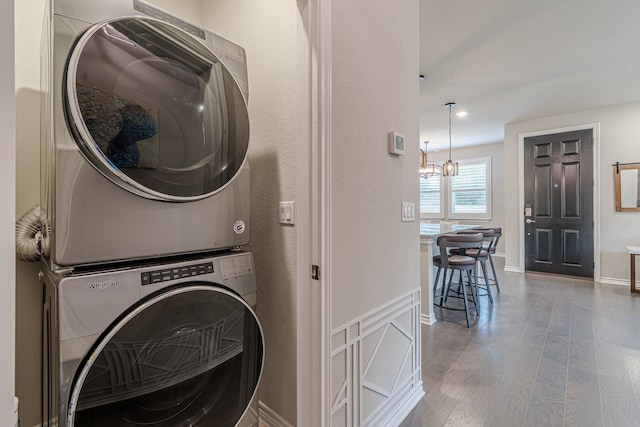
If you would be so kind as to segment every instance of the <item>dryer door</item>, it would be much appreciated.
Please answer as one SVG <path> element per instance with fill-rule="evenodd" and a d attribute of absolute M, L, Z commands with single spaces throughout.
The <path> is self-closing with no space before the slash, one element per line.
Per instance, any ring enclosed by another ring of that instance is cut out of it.
<path fill-rule="evenodd" d="M 226 289 L 202 283 L 193 283 L 182 287 L 170 289 L 145 300 L 120 318 L 99 341 L 81 365 L 74 379 L 68 411 L 68 425 L 97 427 L 104 426 L 235 426 L 243 417 L 256 392 L 263 363 L 263 345 L 261 328 L 252 310 L 242 299 Z"/>
<path fill-rule="evenodd" d="M 194 37 L 180 29 L 164 22 L 149 18 L 136 17 L 118 19 L 92 27 L 78 41 L 70 57 L 66 79 L 67 116 L 78 145 L 91 164 L 107 178 L 133 193 L 147 198 L 172 201 L 190 201 L 208 197 L 228 185 L 237 174 L 246 158 L 249 139 L 249 125 L 246 101 L 234 77 L 215 54 Z"/>

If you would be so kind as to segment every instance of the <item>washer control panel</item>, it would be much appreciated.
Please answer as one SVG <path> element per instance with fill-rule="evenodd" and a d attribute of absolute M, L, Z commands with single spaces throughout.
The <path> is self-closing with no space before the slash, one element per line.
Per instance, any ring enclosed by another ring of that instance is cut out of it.
<path fill-rule="evenodd" d="M 198 276 L 201 275 L 213 273 L 214 269 L 213 262 L 204 262 L 206 263 L 201 263 L 177 267 L 166 268 L 150 271 L 141 272 L 141 282 L 142 286 L 178 279 Z"/>
<path fill-rule="evenodd" d="M 222 279 L 225 280 L 239 278 L 253 272 L 252 259 L 250 255 L 242 255 L 226 258 L 220 260 L 220 270 Z"/>

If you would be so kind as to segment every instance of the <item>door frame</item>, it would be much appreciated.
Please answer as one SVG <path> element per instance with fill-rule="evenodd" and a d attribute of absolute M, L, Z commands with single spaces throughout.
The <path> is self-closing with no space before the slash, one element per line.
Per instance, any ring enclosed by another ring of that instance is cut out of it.
<path fill-rule="evenodd" d="M 524 274 L 525 270 L 525 239 L 523 238 L 525 231 L 525 224 L 524 207 L 525 203 L 524 184 L 525 167 L 524 162 L 524 146 L 525 138 L 544 135 L 575 131 L 580 130 L 592 130 L 593 134 L 593 170 L 594 176 L 593 199 L 594 239 L 593 238 L 594 250 L 594 282 L 600 282 L 600 210 L 600 171 L 599 167 L 600 159 L 600 123 L 591 123 L 587 124 L 523 133 L 518 135 L 519 179 L 518 197 L 519 203 L 519 233 L 518 237 L 519 247 L 519 271 Z"/>
<path fill-rule="evenodd" d="M 314 427 L 330 426 L 331 420 L 331 210 L 331 126 L 332 108 L 331 85 L 331 12 L 332 0 L 297 0 L 298 14 L 298 96 L 297 201 L 297 275 L 296 279 L 297 325 L 296 339 L 297 377 L 296 393 L 297 399 L 296 425 Z M 319 275 L 317 280 L 311 278 L 312 265 L 319 265 Z"/>

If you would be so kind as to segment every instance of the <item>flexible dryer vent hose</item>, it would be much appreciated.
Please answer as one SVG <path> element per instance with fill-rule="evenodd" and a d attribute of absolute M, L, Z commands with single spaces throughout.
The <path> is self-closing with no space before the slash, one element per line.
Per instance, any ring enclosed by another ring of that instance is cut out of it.
<path fill-rule="evenodd" d="M 16 248 L 16 253 L 19 259 L 28 262 L 34 262 L 39 260 L 43 252 L 43 235 L 41 217 L 41 210 L 40 205 L 36 205 L 18 219 L 15 226 Z"/>

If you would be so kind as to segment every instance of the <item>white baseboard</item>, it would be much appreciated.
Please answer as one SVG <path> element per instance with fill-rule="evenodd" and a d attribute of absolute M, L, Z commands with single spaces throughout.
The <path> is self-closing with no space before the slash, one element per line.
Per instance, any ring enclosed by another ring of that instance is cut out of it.
<path fill-rule="evenodd" d="M 261 401 L 259 401 L 259 414 L 260 426 L 267 425 L 264 427 L 294 427 L 294 425 L 290 423 L 281 416 L 275 411 Z"/>
<path fill-rule="evenodd" d="M 598 283 L 616 285 L 621 286 L 630 287 L 630 280 L 626 279 L 613 278 L 609 277 L 601 277 Z M 636 282 L 636 286 L 640 289 L 640 283 Z"/>
<path fill-rule="evenodd" d="M 519 267 L 515 266 L 506 266 L 505 264 L 504 271 L 507 272 L 522 273 L 522 272 Z"/>
<path fill-rule="evenodd" d="M 388 412 L 384 418 L 376 420 L 375 425 L 384 426 L 398 426 L 409 414 L 422 399 L 425 395 L 425 393 L 421 381 L 420 385 L 413 390 L 410 395 L 407 395 L 398 405 L 394 407 L 392 411 Z"/>
<path fill-rule="evenodd" d="M 430 315 L 422 314 L 421 315 L 421 323 L 426 325 L 430 326 L 436 323 L 437 321 L 435 314 Z"/>

